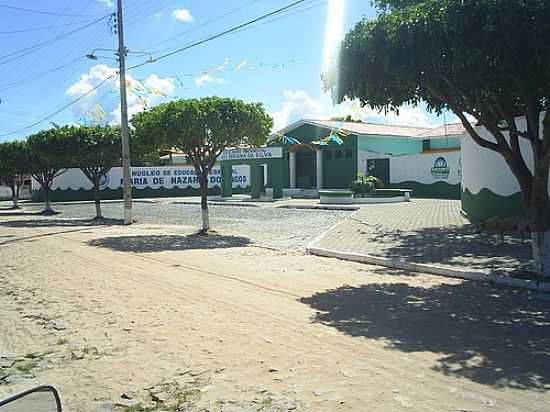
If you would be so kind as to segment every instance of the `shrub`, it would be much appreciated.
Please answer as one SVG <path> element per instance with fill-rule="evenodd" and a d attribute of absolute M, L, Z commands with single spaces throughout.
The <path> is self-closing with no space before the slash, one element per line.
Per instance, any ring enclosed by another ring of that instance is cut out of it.
<path fill-rule="evenodd" d="M 362 173 L 358 173 L 356 180 L 350 184 L 350 190 L 356 194 L 363 195 L 371 193 L 374 193 L 376 189 L 383 188 L 384 186 L 383 182 L 378 178 L 374 176 L 368 176 Z"/>

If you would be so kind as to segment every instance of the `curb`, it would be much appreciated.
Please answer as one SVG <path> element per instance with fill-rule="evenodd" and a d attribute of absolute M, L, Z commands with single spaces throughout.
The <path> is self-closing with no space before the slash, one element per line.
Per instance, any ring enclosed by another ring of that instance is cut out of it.
<path fill-rule="evenodd" d="M 275 208 L 287 209 L 318 210 L 327 210 L 348 211 L 352 211 L 354 212 L 359 210 L 360 206 L 335 205 L 303 205 L 298 204 L 294 205 L 285 205 L 275 206 Z"/>
<path fill-rule="evenodd" d="M 306 249 L 306 254 L 314 254 L 316 253 L 311 253 L 308 251 L 312 248 L 316 248 L 313 246 L 318 243 L 325 235 L 335 229 L 339 226 L 347 222 L 348 220 L 353 218 L 359 211 L 360 210 L 357 210 L 350 214 L 350 216 L 339 221 L 330 226 L 327 230 L 320 234 L 315 237 L 312 241 L 307 244 Z M 321 248 L 317 248 L 317 249 L 322 250 Z"/>
<path fill-rule="evenodd" d="M 0 212 L 0 217 L 3 216 L 9 217 L 20 216 L 40 216 L 41 214 L 41 212 L 40 211 L 34 212 L 29 211 L 25 212 L 26 211 L 22 211 L 18 212 Z"/>
<path fill-rule="evenodd" d="M 503 275 L 487 274 L 479 272 L 468 271 L 442 266 L 412 263 L 399 260 L 380 257 L 364 254 L 358 254 L 343 252 L 311 246 L 317 239 L 306 247 L 306 252 L 310 254 L 325 257 L 337 258 L 343 260 L 365 263 L 417 272 L 421 272 L 443 276 L 481 282 L 488 283 L 500 286 L 504 286 L 546 293 L 550 293 L 550 282 L 546 282 L 542 283 L 536 280 L 511 278 Z"/>
<path fill-rule="evenodd" d="M 208 201 L 208 205 L 211 206 L 225 206 L 248 207 L 260 207 L 262 206 L 252 203 L 245 203 L 216 201 Z M 193 201 L 174 201 L 169 203 L 172 203 L 170 204 L 191 205 L 199 205 L 200 207 L 200 201 L 197 202 Z"/>

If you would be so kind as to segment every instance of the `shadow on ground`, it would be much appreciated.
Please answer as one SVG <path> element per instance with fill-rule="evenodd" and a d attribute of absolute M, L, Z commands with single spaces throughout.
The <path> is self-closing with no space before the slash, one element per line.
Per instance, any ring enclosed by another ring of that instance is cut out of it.
<path fill-rule="evenodd" d="M 434 369 L 448 375 L 463 377 L 482 384 L 521 389 L 533 389 L 543 391 L 550 389 L 550 309 L 548 301 L 542 301 L 533 294 L 516 290 L 494 288 L 472 282 L 465 282 L 461 284 L 444 284 L 428 288 L 411 286 L 405 283 L 385 284 L 372 284 L 356 287 L 346 286 L 316 294 L 299 300 L 317 310 L 315 321 L 334 328 L 351 336 L 386 340 L 389 347 L 405 352 L 427 351 L 442 355 Z"/>
<path fill-rule="evenodd" d="M 0 208 L 0 217 L 4 217 L 23 216 L 31 216 L 42 215 L 42 211 L 26 211 L 19 209 L 4 209 Z"/>
<path fill-rule="evenodd" d="M 216 235 L 203 236 L 199 235 L 190 235 L 186 236 L 174 235 L 137 235 L 135 236 L 116 236 L 97 239 L 89 241 L 88 244 L 92 246 L 108 248 L 116 251 L 129 252 L 144 253 L 168 251 L 177 251 L 197 249 L 215 249 L 239 247 L 250 245 L 250 240 L 245 237 Z"/>
<path fill-rule="evenodd" d="M 476 233 L 474 226 L 468 225 L 463 227 L 448 227 L 426 228 L 410 232 L 406 231 L 378 231 L 371 240 L 381 245 L 373 254 L 381 257 L 403 259 L 413 262 L 418 263 L 463 267 L 473 270 L 489 269 L 493 272 L 511 272 L 528 270 L 531 259 L 530 240 L 506 235 L 503 240 L 498 234 Z"/>
<path fill-rule="evenodd" d="M 117 219 L 75 219 L 33 219 L 31 220 L 15 220 L 3 222 L 0 222 L 0 227 L 21 228 L 30 228 L 53 227 L 66 227 L 89 226 L 121 225 L 123 224 L 123 220 Z"/>

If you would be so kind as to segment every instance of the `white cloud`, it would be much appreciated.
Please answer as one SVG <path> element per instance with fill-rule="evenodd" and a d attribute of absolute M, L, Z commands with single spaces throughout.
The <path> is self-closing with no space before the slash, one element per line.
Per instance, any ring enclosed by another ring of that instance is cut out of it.
<path fill-rule="evenodd" d="M 162 14 L 161 12 L 155 12 L 153 15 L 154 17 L 159 18 L 163 15 Z"/>
<path fill-rule="evenodd" d="M 104 4 L 105 6 L 110 8 L 114 7 L 114 1 L 112 0 L 98 0 L 99 2 Z"/>
<path fill-rule="evenodd" d="M 195 83 L 197 87 L 201 87 L 206 84 L 211 83 L 221 84 L 225 83 L 225 79 L 221 77 L 219 77 L 213 76 L 208 73 L 203 73 L 201 76 L 195 79 Z"/>
<path fill-rule="evenodd" d="M 306 92 L 302 90 L 298 90 L 294 91 L 284 91 L 284 99 L 282 107 L 280 111 L 272 113 L 271 114 L 274 120 L 274 129 L 278 130 L 290 124 L 303 118 L 325 117 L 323 105 L 316 100 L 308 96 Z"/>
<path fill-rule="evenodd" d="M 134 79 L 131 75 L 127 75 L 127 96 L 129 118 L 147 107 L 153 106 L 163 101 L 173 93 L 176 87 L 172 78 L 163 78 L 153 74 L 140 81 Z M 73 113 L 77 119 L 86 118 L 93 120 L 93 113 L 97 111 L 97 104 L 106 115 L 99 123 L 120 124 L 119 83 L 117 77 L 113 77 L 73 106 Z M 81 75 L 80 80 L 72 85 L 66 90 L 66 94 L 72 98 L 77 98 L 90 91 L 100 83 L 118 71 L 115 69 L 101 64 L 92 67 L 88 72 Z"/>
<path fill-rule="evenodd" d="M 141 81 L 148 93 L 144 95 L 143 94 L 141 99 L 130 91 L 139 87 L 139 83 L 131 77 L 127 78 L 129 83 L 128 104 L 128 115 L 131 120 L 133 115 L 141 111 L 146 107 L 151 107 L 161 102 L 174 92 L 176 87 L 172 78 L 162 78 L 155 74 L 153 74 Z M 111 112 L 111 115 L 114 123 L 120 123 L 120 105 L 117 105 L 116 109 Z"/>
<path fill-rule="evenodd" d="M 430 117 L 426 111 L 419 107 L 405 106 L 400 109 L 399 114 L 392 112 L 386 114 L 369 108 L 362 108 L 357 102 L 345 101 L 341 104 L 335 105 L 328 103 L 324 103 L 311 97 L 304 90 L 298 90 L 294 91 L 285 91 L 281 110 L 271 113 L 274 120 L 274 130 L 279 130 L 292 123 L 301 119 L 308 118 L 327 119 L 331 117 L 351 115 L 355 119 L 359 119 L 366 122 L 379 123 L 425 127 L 432 127 L 438 125 Z M 330 102 L 327 98 L 322 100 Z"/>
<path fill-rule="evenodd" d="M 194 19 L 192 15 L 188 9 L 182 8 L 184 9 L 177 9 L 173 11 L 172 15 L 176 20 L 187 23 L 191 23 L 195 20 Z"/>
<path fill-rule="evenodd" d="M 111 76 L 116 75 L 117 70 L 106 65 L 101 64 L 92 67 L 88 72 L 81 75 L 79 81 L 70 86 L 66 91 L 67 95 L 72 98 L 78 98 L 86 93 L 91 93 L 72 106 L 73 113 L 77 119 L 84 117 L 89 117 L 88 114 L 103 97 L 109 94 L 110 90 L 114 88 L 116 84 L 116 76 L 106 82 L 96 90 L 92 90 L 97 86 Z"/>
<path fill-rule="evenodd" d="M 167 95 L 173 93 L 175 89 L 174 79 L 170 78 L 162 78 L 155 74 L 152 74 L 144 80 L 145 86 L 150 89 L 159 91 L 162 93 Z"/>
<path fill-rule="evenodd" d="M 367 122 L 422 127 L 433 127 L 437 125 L 430 117 L 427 112 L 420 107 L 408 106 L 404 106 L 399 109 L 399 113 L 391 112 L 386 113 L 367 107 L 362 107 L 356 102 L 346 101 L 334 107 L 337 116 L 345 116 L 350 115 L 354 118 Z"/>

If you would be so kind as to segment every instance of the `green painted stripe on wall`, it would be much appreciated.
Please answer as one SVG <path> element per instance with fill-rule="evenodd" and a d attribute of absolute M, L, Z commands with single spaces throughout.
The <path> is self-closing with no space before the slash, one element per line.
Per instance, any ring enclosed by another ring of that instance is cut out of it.
<path fill-rule="evenodd" d="M 386 187 L 388 188 L 403 189 L 408 189 L 413 191 L 411 196 L 418 198 L 446 199 L 459 200 L 461 199 L 461 185 L 459 184 L 452 185 L 448 183 L 440 181 L 429 184 L 424 184 L 412 181 L 404 181 L 406 182 L 392 183 Z"/>
<path fill-rule="evenodd" d="M 496 194 L 489 189 L 483 188 L 479 193 L 474 195 L 466 188 L 462 193 L 462 210 L 470 221 L 477 223 L 493 217 L 518 216 L 524 215 L 524 210 L 520 191 L 510 196 L 501 196 Z"/>
<path fill-rule="evenodd" d="M 184 189 L 178 188 L 166 189 L 168 188 L 152 189 L 148 188 L 142 189 L 133 188 L 132 193 L 134 198 L 177 197 L 181 197 L 200 196 L 200 189 L 188 188 Z M 92 190 L 87 190 L 81 189 L 77 190 L 69 189 L 64 190 L 60 189 L 52 190 L 50 196 L 52 202 L 79 201 L 92 201 L 94 198 Z M 118 189 L 110 189 L 108 188 L 100 191 L 100 196 L 101 200 L 111 200 L 122 199 L 122 188 Z M 36 190 L 32 192 L 32 201 L 44 202 L 44 194 L 42 190 Z M 250 188 L 237 187 L 232 189 L 234 194 L 242 194 L 250 192 Z M 220 195 L 220 188 L 217 187 L 209 189 L 209 195 Z"/>

